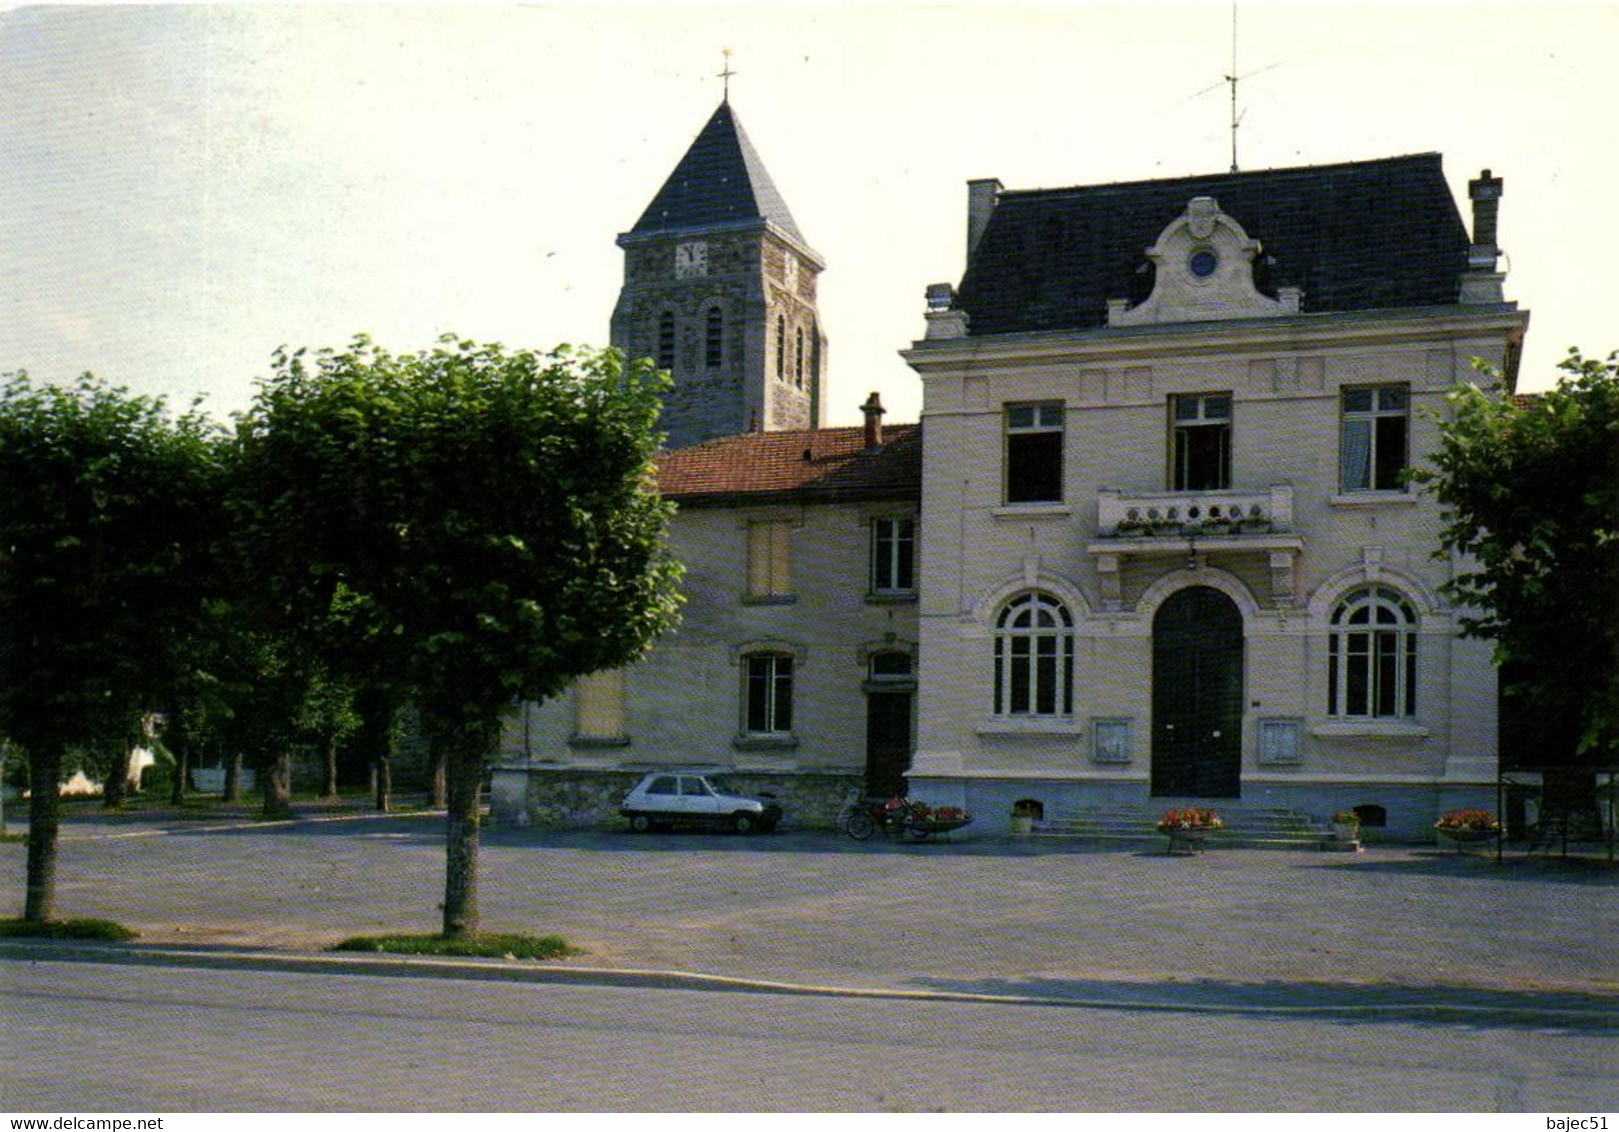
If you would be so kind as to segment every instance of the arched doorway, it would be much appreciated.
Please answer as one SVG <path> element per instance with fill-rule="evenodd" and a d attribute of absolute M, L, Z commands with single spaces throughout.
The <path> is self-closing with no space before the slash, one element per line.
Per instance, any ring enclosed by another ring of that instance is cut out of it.
<path fill-rule="evenodd" d="M 1195 586 L 1176 592 L 1160 606 L 1153 621 L 1153 724 L 1151 785 L 1154 796 L 1233 797 L 1240 796 L 1241 732 L 1243 701 L 1243 623 L 1240 611 L 1228 596 L 1208 586 Z"/>

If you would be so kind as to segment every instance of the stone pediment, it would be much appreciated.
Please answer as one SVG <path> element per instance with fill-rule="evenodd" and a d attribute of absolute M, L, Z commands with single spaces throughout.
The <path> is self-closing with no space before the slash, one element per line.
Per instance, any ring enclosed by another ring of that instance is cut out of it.
<path fill-rule="evenodd" d="M 1299 312 L 1300 292 L 1295 288 L 1282 288 L 1280 300 L 1263 295 L 1254 284 L 1253 265 L 1262 248 L 1259 241 L 1251 239 L 1235 219 L 1221 211 L 1214 197 L 1201 196 L 1190 199 L 1185 212 L 1169 224 L 1145 253 L 1156 269 L 1153 293 L 1137 307 L 1130 308 L 1126 299 L 1110 300 L 1107 321 L 1112 326 L 1267 317 Z"/>

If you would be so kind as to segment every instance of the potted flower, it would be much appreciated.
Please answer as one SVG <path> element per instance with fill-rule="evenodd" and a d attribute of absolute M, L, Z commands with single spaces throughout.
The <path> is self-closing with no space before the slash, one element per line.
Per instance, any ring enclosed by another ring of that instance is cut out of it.
<path fill-rule="evenodd" d="M 1139 509 L 1133 507 L 1128 509 L 1126 516 L 1115 524 L 1114 534 L 1119 537 L 1141 537 L 1147 534 L 1149 530 L 1149 521 L 1143 517 Z"/>
<path fill-rule="evenodd" d="M 1335 839 L 1341 842 L 1352 842 L 1357 839 L 1360 823 L 1359 815 L 1352 809 L 1344 809 L 1333 814 L 1331 823 Z"/>
<path fill-rule="evenodd" d="M 1155 828 L 1169 838 L 1168 852 L 1172 854 L 1182 846 L 1193 852 L 1201 851 L 1205 841 L 1210 834 L 1222 828 L 1223 824 L 1217 813 L 1211 809 L 1196 807 L 1166 809 Z"/>
<path fill-rule="evenodd" d="M 1208 514 L 1201 522 L 1201 530 L 1203 534 L 1215 536 L 1223 535 L 1231 532 L 1234 515 L 1228 514 L 1223 514 L 1220 507 L 1216 505 L 1211 507 Z"/>
<path fill-rule="evenodd" d="M 1499 836 L 1500 825 L 1493 813 L 1480 809 L 1461 809 L 1446 812 L 1434 825 L 1438 834 L 1456 843 L 1459 851 L 1461 846 L 1467 843 L 1489 840 Z"/>

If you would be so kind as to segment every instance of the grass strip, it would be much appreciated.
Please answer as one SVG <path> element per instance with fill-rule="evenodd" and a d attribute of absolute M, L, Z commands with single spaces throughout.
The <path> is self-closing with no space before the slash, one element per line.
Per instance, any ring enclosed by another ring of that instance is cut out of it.
<path fill-rule="evenodd" d="M 505 958 L 552 959 L 580 953 L 578 949 L 571 947 L 558 935 L 535 936 L 520 934 L 477 933 L 469 935 L 450 937 L 439 934 L 407 934 L 352 937 L 334 946 L 335 951 L 384 952 L 405 954 Z"/>
<path fill-rule="evenodd" d="M 139 934 L 111 920 L 87 918 L 36 922 L 13 919 L 0 919 L 0 938 L 42 938 L 58 940 L 100 940 L 124 942 L 135 939 Z"/>

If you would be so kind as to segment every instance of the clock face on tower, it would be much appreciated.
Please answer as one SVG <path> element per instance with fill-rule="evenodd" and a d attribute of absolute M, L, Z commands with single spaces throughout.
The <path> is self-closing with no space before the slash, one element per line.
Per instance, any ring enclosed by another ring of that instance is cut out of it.
<path fill-rule="evenodd" d="M 678 244 L 675 249 L 675 278 L 682 279 L 706 276 L 708 268 L 708 248 L 705 241 L 693 241 Z"/>

